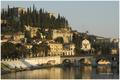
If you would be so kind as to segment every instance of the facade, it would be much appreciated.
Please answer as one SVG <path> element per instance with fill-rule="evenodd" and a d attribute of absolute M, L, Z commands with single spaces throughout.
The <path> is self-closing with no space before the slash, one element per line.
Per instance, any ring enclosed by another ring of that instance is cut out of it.
<path fill-rule="evenodd" d="M 68 43 L 72 41 L 72 38 L 73 34 L 70 30 L 66 29 L 62 29 L 60 30 L 54 29 L 52 33 L 52 38 L 55 39 L 58 37 L 62 37 L 64 41 L 64 43 Z"/>
<path fill-rule="evenodd" d="M 85 39 L 82 41 L 82 48 L 81 49 L 85 51 L 87 51 L 91 50 L 91 42 L 90 44 L 89 40 Z"/>
<path fill-rule="evenodd" d="M 5 35 L 1 35 L 1 43 L 7 42 L 11 40 L 12 39 L 12 35 L 8 34 L 3 34 Z"/>
<path fill-rule="evenodd" d="M 110 42 L 110 38 L 107 38 L 96 36 L 96 43 L 109 43 Z"/>
<path fill-rule="evenodd" d="M 48 43 L 48 45 L 50 48 L 49 56 L 50 55 L 54 56 L 57 55 L 62 55 L 63 53 L 62 54 L 63 49 L 63 45 L 59 43 L 53 43 L 55 42 L 51 43 Z"/>
<path fill-rule="evenodd" d="M 17 33 L 13 35 L 13 40 L 15 41 L 19 41 L 25 38 L 25 37 L 24 33 L 20 32 Z"/>
<path fill-rule="evenodd" d="M 118 52 L 116 48 L 114 48 L 111 50 L 111 54 L 118 54 Z"/>
<path fill-rule="evenodd" d="M 14 16 L 19 17 L 19 16 L 22 12 L 24 14 L 26 11 L 26 9 L 21 7 L 13 7 L 15 8 L 10 8 L 14 14 Z"/>
<path fill-rule="evenodd" d="M 63 55 L 68 56 L 76 55 L 75 54 L 75 45 L 73 44 L 66 44 L 62 46 L 64 47 L 63 50 Z"/>
<path fill-rule="evenodd" d="M 36 36 L 37 36 L 37 34 L 38 28 L 36 27 L 27 26 L 25 25 L 26 32 L 27 30 L 30 34 L 31 39 L 32 38 Z"/>
<path fill-rule="evenodd" d="M 75 50 L 75 45 L 73 44 L 68 43 L 70 44 L 64 44 L 52 42 L 53 43 L 48 43 L 48 45 L 50 48 L 50 50 L 49 55 L 54 56 L 60 55 L 61 56 L 70 56 L 75 55 L 75 52 L 74 48 Z"/>
<path fill-rule="evenodd" d="M 24 45 L 26 49 L 31 49 L 33 46 L 30 44 L 26 44 Z"/>
<path fill-rule="evenodd" d="M 6 24 L 7 22 L 7 20 L 1 20 L 1 24 Z"/>

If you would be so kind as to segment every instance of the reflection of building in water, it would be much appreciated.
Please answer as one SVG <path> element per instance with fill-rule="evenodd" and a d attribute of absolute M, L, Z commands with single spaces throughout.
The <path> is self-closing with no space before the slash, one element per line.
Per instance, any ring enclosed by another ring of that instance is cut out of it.
<path fill-rule="evenodd" d="M 50 71 L 49 70 L 47 77 L 49 75 L 49 79 L 57 79 L 55 78 L 60 79 L 62 77 L 61 72 L 62 70 L 60 68 L 54 69 L 56 68 L 51 68 Z M 51 73 L 53 75 L 50 75 Z M 50 74 L 49 74 L 49 73 L 50 73 Z"/>
<path fill-rule="evenodd" d="M 85 51 L 89 51 L 91 48 L 91 42 L 90 44 L 89 40 L 85 39 L 82 41 L 82 48 L 81 49 Z"/>
<path fill-rule="evenodd" d="M 92 66 L 85 66 L 83 67 L 82 68 L 82 79 L 91 79 L 91 74 L 92 76 L 91 72 L 92 74 Z"/>
<path fill-rule="evenodd" d="M 109 66 L 98 66 L 97 68 L 97 72 L 100 73 L 110 73 L 111 71 L 111 67 Z"/>
<path fill-rule="evenodd" d="M 61 71 L 62 75 L 61 73 L 62 77 L 61 79 L 75 79 L 75 76 L 74 76 L 76 72 L 75 72 L 73 68 L 67 67 L 61 70 L 63 71 Z M 66 75 L 66 73 L 67 73 L 67 74 Z"/>
<path fill-rule="evenodd" d="M 103 59 L 102 59 L 98 61 L 98 64 L 101 65 L 106 65 L 111 64 L 110 61 Z"/>

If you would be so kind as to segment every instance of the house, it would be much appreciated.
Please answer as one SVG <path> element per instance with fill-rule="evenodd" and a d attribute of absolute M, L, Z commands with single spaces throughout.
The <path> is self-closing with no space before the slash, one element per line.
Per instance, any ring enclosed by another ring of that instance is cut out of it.
<path fill-rule="evenodd" d="M 72 31 L 68 30 L 70 29 L 63 28 L 59 30 L 55 29 L 52 31 L 52 39 L 55 39 L 59 37 L 62 37 L 64 41 L 64 43 L 68 43 L 72 41 L 72 37 L 73 35 Z"/>
<path fill-rule="evenodd" d="M 26 32 L 27 30 L 29 33 L 31 38 L 36 37 L 34 36 L 38 36 L 37 35 L 38 28 L 36 27 L 32 27 L 28 25 L 28 26 L 25 25 Z"/>
<path fill-rule="evenodd" d="M 63 45 L 60 43 L 50 42 L 51 43 L 48 43 L 49 48 L 50 46 L 50 52 L 48 54 L 52 56 L 61 55 L 63 54 L 62 50 L 63 52 Z"/>
<path fill-rule="evenodd" d="M 21 7 L 14 7 L 9 9 L 14 13 L 12 14 L 16 17 L 19 17 L 22 12 L 24 14 L 26 11 L 26 9 Z"/>
<path fill-rule="evenodd" d="M 16 41 L 20 41 L 25 38 L 25 37 L 24 33 L 20 32 L 18 32 L 13 35 L 13 40 Z"/>
<path fill-rule="evenodd" d="M 75 55 L 75 45 L 71 43 L 61 44 L 62 43 L 50 42 L 49 41 L 48 45 L 50 48 L 50 50 L 48 54 L 52 56 L 58 56 L 56 55 L 63 56 L 70 56 Z"/>
<path fill-rule="evenodd" d="M 75 54 L 75 45 L 71 43 L 69 44 L 64 44 L 63 47 L 63 55 L 66 56 L 74 56 Z"/>
<path fill-rule="evenodd" d="M 91 44 L 89 40 L 85 39 L 82 41 L 82 48 L 80 48 L 84 51 L 88 51 L 91 50 Z"/>
<path fill-rule="evenodd" d="M 106 38 L 98 36 L 96 36 L 96 43 L 110 43 L 110 38 Z"/>

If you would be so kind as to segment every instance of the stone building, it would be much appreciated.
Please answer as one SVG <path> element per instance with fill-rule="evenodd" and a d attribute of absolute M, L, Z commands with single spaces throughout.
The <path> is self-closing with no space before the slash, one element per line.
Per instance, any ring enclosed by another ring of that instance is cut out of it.
<path fill-rule="evenodd" d="M 59 37 L 62 37 L 64 41 L 64 43 L 68 43 L 72 41 L 72 37 L 73 35 L 72 31 L 71 31 L 68 29 L 64 28 L 59 30 L 55 29 L 53 30 L 52 33 L 52 39 L 55 39 Z"/>
<path fill-rule="evenodd" d="M 60 43 L 50 42 L 52 43 L 48 43 L 48 45 L 50 48 L 49 56 L 50 55 L 51 56 L 62 55 L 63 53 L 63 45 Z"/>
<path fill-rule="evenodd" d="M 25 37 L 24 33 L 20 32 L 16 33 L 13 35 L 13 40 L 16 41 L 20 41 L 25 38 Z"/>
<path fill-rule="evenodd" d="M 85 39 L 82 41 L 82 48 L 80 48 L 84 51 L 88 51 L 91 50 L 91 42 L 90 44 L 89 40 Z"/>
<path fill-rule="evenodd" d="M 96 41 L 94 42 L 99 43 L 110 43 L 110 38 L 106 38 L 98 36 L 96 36 Z"/>
<path fill-rule="evenodd" d="M 62 56 L 70 56 L 75 55 L 75 45 L 70 43 L 68 44 L 64 44 L 52 42 L 50 42 L 51 43 L 48 43 L 49 48 L 50 46 L 50 52 L 48 54 L 51 56 L 59 56 L 57 55 Z"/>
<path fill-rule="evenodd" d="M 26 9 L 21 7 L 14 7 L 9 9 L 14 13 L 13 15 L 17 17 L 19 17 L 22 12 L 24 14 L 26 11 Z"/>
<path fill-rule="evenodd" d="M 73 44 L 64 44 L 63 47 L 63 56 L 74 56 L 75 54 L 75 45 Z"/>
<path fill-rule="evenodd" d="M 28 25 L 28 26 L 25 25 L 26 32 L 27 30 L 29 33 L 31 38 L 36 37 L 34 36 L 38 36 L 37 35 L 38 28 L 36 27 L 32 27 Z"/>

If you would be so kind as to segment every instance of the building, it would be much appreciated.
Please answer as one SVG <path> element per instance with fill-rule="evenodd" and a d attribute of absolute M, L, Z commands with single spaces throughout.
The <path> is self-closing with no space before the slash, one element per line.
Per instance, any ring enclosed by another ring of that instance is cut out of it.
<path fill-rule="evenodd" d="M 64 43 L 68 43 L 72 41 L 72 39 L 73 33 L 68 29 L 64 28 L 59 30 L 55 29 L 53 30 L 52 33 L 52 39 L 55 39 L 59 37 L 62 37 L 64 41 Z"/>
<path fill-rule="evenodd" d="M 7 22 L 7 20 L 1 20 L 1 24 L 6 24 Z"/>
<path fill-rule="evenodd" d="M 51 56 L 62 55 L 63 53 L 63 45 L 60 43 L 50 42 L 51 43 L 48 43 L 49 48 L 50 46 L 50 50 L 49 55 Z"/>
<path fill-rule="evenodd" d="M 87 51 L 91 50 L 91 42 L 90 44 L 89 40 L 85 39 L 82 41 L 82 48 L 81 49 L 85 51 Z"/>
<path fill-rule="evenodd" d="M 110 43 L 110 38 L 106 38 L 98 36 L 96 36 L 96 41 L 94 42 L 99 43 Z"/>
<path fill-rule="evenodd" d="M 32 50 L 33 45 L 31 44 L 25 44 L 25 46 L 24 44 L 25 48 L 30 50 L 31 48 Z"/>
<path fill-rule="evenodd" d="M 20 41 L 25 38 L 25 37 L 24 33 L 20 32 L 17 33 L 13 35 L 13 40 L 16 41 Z"/>
<path fill-rule="evenodd" d="M 48 43 L 48 45 L 50 48 L 50 52 L 48 54 L 51 56 L 58 56 L 56 55 L 63 56 L 70 56 L 75 55 L 75 45 L 70 43 L 66 44 L 57 43 L 53 42 L 49 42 L 51 43 Z"/>
<path fill-rule="evenodd" d="M 14 7 L 9 9 L 14 13 L 13 15 L 17 17 L 19 17 L 22 12 L 24 14 L 26 11 L 26 9 L 21 7 Z"/>
<path fill-rule="evenodd" d="M 111 54 L 119 54 L 116 48 L 114 48 L 111 50 Z"/>
<path fill-rule="evenodd" d="M 37 35 L 38 28 L 36 27 L 32 27 L 28 25 L 28 26 L 25 25 L 26 32 L 27 30 L 29 33 L 31 38 L 36 37 L 34 36 L 38 36 Z"/>
<path fill-rule="evenodd" d="M 73 44 L 64 44 L 63 47 L 63 57 L 64 55 L 67 56 L 74 56 L 75 54 L 75 45 Z"/>
<path fill-rule="evenodd" d="M 12 35 L 10 34 L 1 34 L 1 43 L 4 43 L 10 41 L 12 39 Z"/>

